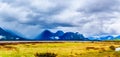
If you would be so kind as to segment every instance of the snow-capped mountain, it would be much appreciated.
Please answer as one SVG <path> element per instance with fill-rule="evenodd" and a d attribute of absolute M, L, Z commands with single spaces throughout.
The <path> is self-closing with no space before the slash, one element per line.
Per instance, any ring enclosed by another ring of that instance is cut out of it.
<path fill-rule="evenodd" d="M 13 32 L 11 31 L 5 30 L 1 28 L 0 29 L 0 40 L 25 40 L 25 38 L 19 36 Z"/>
<path fill-rule="evenodd" d="M 85 38 L 81 33 L 80 35 L 77 31 L 76 33 L 72 32 L 67 32 L 63 34 L 64 35 L 59 38 L 62 40 L 84 40 Z"/>
<path fill-rule="evenodd" d="M 89 39 L 95 41 L 93 40 L 99 41 L 110 40 L 114 40 L 115 38 L 115 36 L 113 35 L 98 35 L 100 36 L 96 36 L 86 37 Z"/>
<path fill-rule="evenodd" d="M 9 30 L 7 30 L 0 28 L 0 40 L 3 41 L 1 40 L 10 41 L 19 40 L 17 41 L 22 40 L 40 40 L 38 41 L 43 40 L 49 40 L 47 41 L 52 40 L 68 40 L 73 41 L 71 40 L 84 41 L 99 41 L 110 40 L 114 40 L 118 39 L 116 40 L 120 39 L 120 35 L 101 35 L 95 36 L 85 37 L 84 35 L 77 32 L 66 32 L 59 30 L 58 31 L 54 33 L 48 30 L 45 30 L 36 37 L 34 38 L 36 39 L 27 39 L 20 36 L 18 36 L 20 35 L 15 33 L 17 32 L 13 32 Z"/>
<path fill-rule="evenodd" d="M 82 40 L 80 41 L 85 40 L 87 39 L 83 36 L 84 35 L 77 33 L 79 32 L 76 33 L 72 32 L 68 32 L 64 33 L 63 31 L 58 31 L 55 33 L 50 32 L 52 31 L 46 30 L 44 31 L 35 38 L 38 40 Z"/>
<path fill-rule="evenodd" d="M 39 34 L 36 38 L 38 40 L 51 40 L 51 38 L 53 35 L 53 33 L 48 30 L 44 30 L 43 32 Z"/>

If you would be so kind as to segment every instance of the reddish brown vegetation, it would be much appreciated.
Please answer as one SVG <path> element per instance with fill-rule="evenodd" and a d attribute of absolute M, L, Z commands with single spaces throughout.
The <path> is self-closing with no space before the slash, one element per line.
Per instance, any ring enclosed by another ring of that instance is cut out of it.
<path fill-rule="evenodd" d="M 105 51 L 105 49 L 104 48 L 100 48 L 92 47 L 86 47 L 86 50 L 91 50 L 89 49 L 96 50 L 100 50 Z"/>

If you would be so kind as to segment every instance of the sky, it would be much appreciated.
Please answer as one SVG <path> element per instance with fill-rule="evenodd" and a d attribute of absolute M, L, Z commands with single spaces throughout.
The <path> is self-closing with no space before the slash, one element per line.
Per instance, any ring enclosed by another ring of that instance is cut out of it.
<path fill-rule="evenodd" d="M 43 31 L 47 29 L 53 31 L 51 32 L 55 32 L 58 30 L 62 30 L 65 32 L 69 32 L 67 31 L 74 32 L 78 32 L 85 35 L 85 36 L 100 35 L 105 35 L 103 34 L 110 35 L 120 35 L 120 0 L 0 0 L 0 27 L 14 31 L 15 31 L 25 36 L 26 37 L 30 38 L 34 37 L 39 34 Z"/>

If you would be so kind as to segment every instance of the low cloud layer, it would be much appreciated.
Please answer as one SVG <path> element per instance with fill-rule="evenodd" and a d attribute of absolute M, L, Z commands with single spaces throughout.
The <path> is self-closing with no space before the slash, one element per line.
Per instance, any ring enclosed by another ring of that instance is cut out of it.
<path fill-rule="evenodd" d="M 108 35 L 115 34 L 120 34 L 120 16 L 119 18 L 120 12 L 120 1 L 118 0 L 62 0 L 58 1 L 54 0 L 18 0 L 1 0 L 0 3 L 0 26 L 4 28 L 6 28 L 17 31 L 28 37 L 33 37 L 40 33 L 42 31 L 46 29 L 50 29 L 52 31 L 62 30 L 65 31 L 79 32 L 86 35 L 87 36 L 93 35 L 97 35 L 108 34 Z M 32 32 L 34 33 L 31 33 Z"/>

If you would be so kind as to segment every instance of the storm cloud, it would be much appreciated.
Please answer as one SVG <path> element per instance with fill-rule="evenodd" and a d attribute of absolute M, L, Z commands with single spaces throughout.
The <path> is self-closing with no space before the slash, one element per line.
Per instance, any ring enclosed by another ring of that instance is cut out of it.
<path fill-rule="evenodd" d="M 6 28 L 17 31 L 26 36 L 27 37 L 32 37 L 38 34 L 42 31 L 46 29 L 48 29 L 52 31 L 62 30 L 65 31 L 79 32 L 86 35 L 93 35 L 110 34 L 120 34 L 120 16 L 119 18 L 120 12 L 120 1 L 118 0 L 57 0 L 59 1 L 53 0 L 17 0 L 1 0 L 0 3 L 0 26 L 4 28 Z M 32 31 L 34 33 L 29 33 Z"/>

